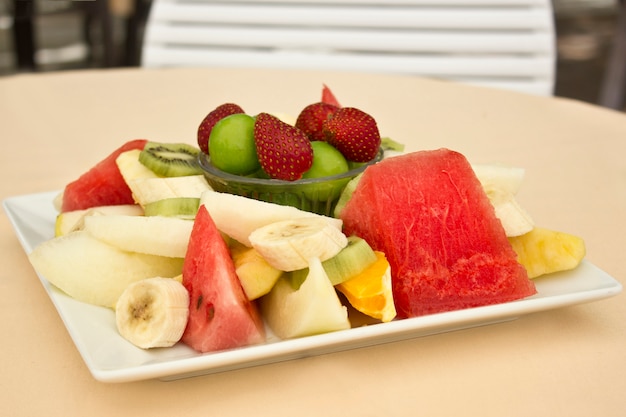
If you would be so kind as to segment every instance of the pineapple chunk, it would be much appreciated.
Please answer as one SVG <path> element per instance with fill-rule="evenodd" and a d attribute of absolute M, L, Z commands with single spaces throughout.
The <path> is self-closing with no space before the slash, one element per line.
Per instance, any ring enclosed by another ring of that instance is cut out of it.
<path fill-rule="evenodd" d="M 584 240 L 579 237 L 565 233 L 538 227 L 534 227 L 531 231 L 521 236 L 509 237 L 509 241 L 517 254 L 519 262 L 526 268 L 529 278 L 535 278 L 542 275 L 560 271 L 573 269 L 578 266 L 586 254 L 586 250 Z"/>

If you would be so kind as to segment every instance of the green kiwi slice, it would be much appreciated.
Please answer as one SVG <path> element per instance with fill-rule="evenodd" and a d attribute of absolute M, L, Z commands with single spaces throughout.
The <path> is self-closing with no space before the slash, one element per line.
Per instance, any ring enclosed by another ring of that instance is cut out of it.
<path fill-rule="evenodd" d="M 200 198 L 186 197 L 176 197 L 156 201 L 145 205 L 144 210 L 144 216 L 155 216 L 176 217 L 184 219 L 194 219 L 198 210 L 200 202 Z"/>
<path fill-rule="evenodd" d="M 344 248 L 335 256 L 321 263 L 333 286 L 346 281 L 360 273 L 377 260 L 375 252 L 365 240 L 356 236 L 350 236 L 348 239 L 348 245 Z M 287 275 L 291 282 L 292 287 L 297 290 L 307 277 L 308 273 L 308 268 L 292 271 Z"/>
<path fill-rule="evenodd" d="M 160 176 L 169 177 L 176 177 L 194 175 L 201 175 L 203 172 L 199 165 L 197 158 L 200 150 L 190 145 L 183 143 L 168 143 L 148 142 L 139 155 L 139 161 L 145 166 Z"/>

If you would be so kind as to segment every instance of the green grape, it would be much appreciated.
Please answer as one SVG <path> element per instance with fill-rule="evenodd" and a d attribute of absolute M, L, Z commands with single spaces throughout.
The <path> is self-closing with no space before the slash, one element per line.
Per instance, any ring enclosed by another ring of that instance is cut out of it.
<path fill-rule="evenodd" d="M 237 175 L 248 175 L 258 170 L 260 166 L 257 155 L 254 137 L 254 123 L 255 119 L 251 116 L 242 113 L 230 115 L 218 121 L 213 128 L 209 137 L 209 152 L 212 164 L 217 168 L 226 172 Z"/>
<path fill-rule="evenodd" d="M 350 170 L 348 163 L 343 155 L 335 148 L 326 142 L 320 141 L 312 141 L 311 144 L 313 148 L 313 163 L 310 169 L 303 174 L 303 179 L 307 179 L 327 177 L 342 174 Z M 341 191 L 349 179 L 327 181 L 317 184 L 307 184 L 302 186 L 301 192 L 310 200 L 315 203 L 321 203 L 338 198 Z"/>
<path fill-rule="evenodd" d="M 312 141 L 311 143 L 313 150 L 313 163 L 310 169 L 303 174 L 302 178 L 318 178 L 341 174 L 346 172 L 350 169 L 348 163 L 343 155 L 334 147 L 328 143 L 323 141 Z"/>

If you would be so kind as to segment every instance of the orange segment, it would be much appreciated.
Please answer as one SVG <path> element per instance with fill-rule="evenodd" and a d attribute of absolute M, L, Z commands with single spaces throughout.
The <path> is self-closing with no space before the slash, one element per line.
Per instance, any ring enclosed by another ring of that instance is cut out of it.
<path fill-rule="evenodd" d="M 346 296 L 351 305 L 357 310 L 369 316 L 385 322 L 391 321 L 396 315 L 395 304 L 394 306 L 391 283 L 390 265 L 383 252 L 376 251 L 377 260 L 358 275 L 334 287 Z"/>

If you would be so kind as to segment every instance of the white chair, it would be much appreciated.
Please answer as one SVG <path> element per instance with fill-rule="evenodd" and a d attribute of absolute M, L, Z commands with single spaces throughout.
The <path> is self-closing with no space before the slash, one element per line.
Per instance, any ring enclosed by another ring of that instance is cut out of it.
<path fill-rule="evenodd" d="M 276 0 L 272 1 L 250 0 L 154 0 L 146 25 L 142 54 L 142 67 L 190 66 L 292 68 L 356 71 L 418 75 L 479 85 L 508 89 L 541 95 L 553 95 L 555 72 L 555 32 L 551 0 L 317 0 Z"/>

